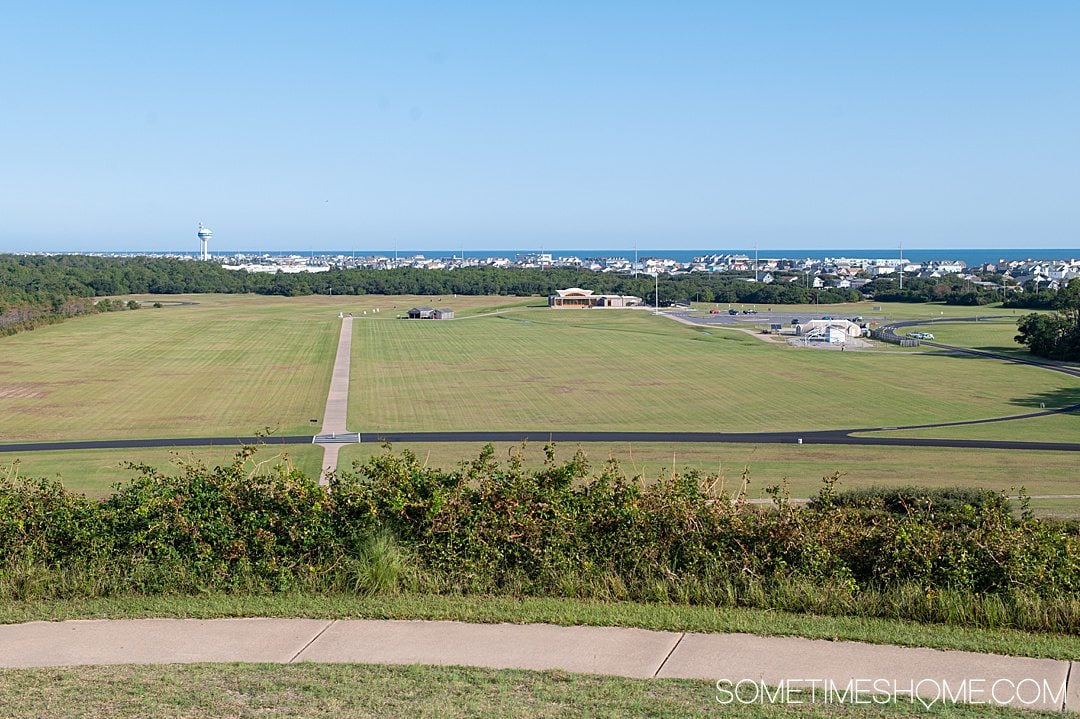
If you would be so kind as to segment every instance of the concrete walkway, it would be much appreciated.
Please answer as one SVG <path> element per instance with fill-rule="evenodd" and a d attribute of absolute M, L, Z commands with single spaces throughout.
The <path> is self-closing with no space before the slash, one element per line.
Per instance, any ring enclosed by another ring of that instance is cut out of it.
<path fill-rule="evenodd" d="M 342 323 L 332 376 L 322 423 L 321 435 L 338 435 L 347 433 L 347 414 L 349 391 L 353 317 L 347 316 L 342 319 Z M 320 479 L 321 484 L 327 484 L 327 473 L 336 470 L 341 443 L 335 442 L 315 442 L 324 448 L 324 455 L 322 464 L 323 470 Z"/>
<path fill-rule="evenodd" d="M 893 694 L 903 701 L 949 703 L 950 698 L 1036 709 L 1080 711 L 1080 662 L 1000 656 L 964 652 L 738 634 L 699 634 L 606 627 L 568 627 L 540 624 L 474 624 L 442 621 L 338 620 L 252 618 L 207 620 L 173 619 L 36 622 L 0 626 L 0 668 L 19 668 L 102 664 L 154 664 L 208 662 L 262 662 L 288 664 L 301 661 L 394 664 L 460 665 L 502 669 L 552 670 L 640 678 L 682 678 L 724 682 L 729 691 L 741 680 L 740 697 L 749 698 L 760 684 L 804 688 L 803 694 L 788 694 L 793 701 L 807 700 L 810 687 L 816 688 L 818 700 L 827 686 L 832 704 L 851 686 L 865 693 Z"/>

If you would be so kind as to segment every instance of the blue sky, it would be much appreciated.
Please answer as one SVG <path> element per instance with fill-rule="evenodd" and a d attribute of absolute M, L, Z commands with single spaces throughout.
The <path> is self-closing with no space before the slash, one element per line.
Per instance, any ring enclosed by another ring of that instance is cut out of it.
<path fill-rule="evenodd" d="M 0 35 L 0 250 L 193 249 L 199 219 L 215 230 L 214 249 L 436 249 L 597 248 L 809 248 L 1080 247 L 1080 3 L 1069 1 L 745 2 L 339 2 L 43 2 L 6 3 Z"/>

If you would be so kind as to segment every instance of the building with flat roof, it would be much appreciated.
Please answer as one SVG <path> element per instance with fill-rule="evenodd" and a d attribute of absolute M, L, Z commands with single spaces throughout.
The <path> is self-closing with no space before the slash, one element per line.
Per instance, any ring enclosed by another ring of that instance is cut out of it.
<path fill-rule="evenodd" d="M 597 294 L 592 291 L 579 288 L 570 288 L 563 290 L 557 290 L 555 294 L 549 296 L 549 308 L 618 308 L 638 306 L 643 304 L 642 298 L 634 296 L 610 294 Z"/>

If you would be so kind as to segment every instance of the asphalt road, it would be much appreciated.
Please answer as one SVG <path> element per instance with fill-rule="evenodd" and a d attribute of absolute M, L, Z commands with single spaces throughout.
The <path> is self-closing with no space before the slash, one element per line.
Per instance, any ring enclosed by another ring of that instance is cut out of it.
<path fill-rule="evenodd" d="M 723 443 L 776 444 L 810 444 L 968 448 L 1027 450 L 1080 451 L 1080 442 L 1076 443 L 916 438 L 879 436 L 857 437 L 851 434 L 902 429 L 907 427 L 885 428 L 876 427 L 840 430 L 739 433 L 618 431 L 612 432 L 568 431 L 385 432 L 359 432 L 359 441 L 365 443 L 436 443 L 518 442 L 522 441 L 571 443 L 614 442 Z M 0 445 L 0 453 L 24 453 L 45 451 L 218 446 L 312 444 L 313 435 L 245 437 L 164 438 L 9 443 Z M 921 425 L 913 428 L 928 428 L 978 423 L 1052 414 L 1047 411 L 1014 417 L 937 425 Z"/>

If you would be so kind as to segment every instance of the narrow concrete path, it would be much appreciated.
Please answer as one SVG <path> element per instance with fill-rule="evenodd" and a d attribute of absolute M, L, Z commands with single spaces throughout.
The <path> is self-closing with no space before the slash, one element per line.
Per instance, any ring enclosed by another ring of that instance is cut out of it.
<path fill-rule="evenodd" d="M 342 321 L 335 361 L 322 424 L 321 435 L 339 435 L 347 433 L 347 413 L 349 393 L 353 317 L 345 316 Z M 335 471 L 337 466 L 340 444 L 335 442 L 315 442 L 324 448 L 324 455 L 322 464 L 323 470 L 320 477 L 320 484 L 327 484 L 328 473 Z"/>
<path fill-rule="evenodd" d="M 1004 704 L 1021 708 L 1080 711 L 1080 668 L 1067 661 L 783 637 L 669 632 L 615 627 L 560 626 L 541 624 L 475 624 L 443 621 L 345 620 L 251 618 L 206 620 L 174 619 L 37 622 L 0 626 L 0 668 L 21 668 L 105 664 L 155 664 L 209 662 L 263 662 L 287 664 L 299 661 L 353 663 L 453 665 L 506 669 L 551 670 L 642 678 L 686 678 L 722 682 L 731 691 L 741 682 L 744 693 L 754 692 L 753 683 L 804 690 L 793 698 L 806 701 L 811 687 L 834 703 L 843 692 L 891 694 L 903 701 L 947 703 L 958 697 L 962 701 Z"/>

